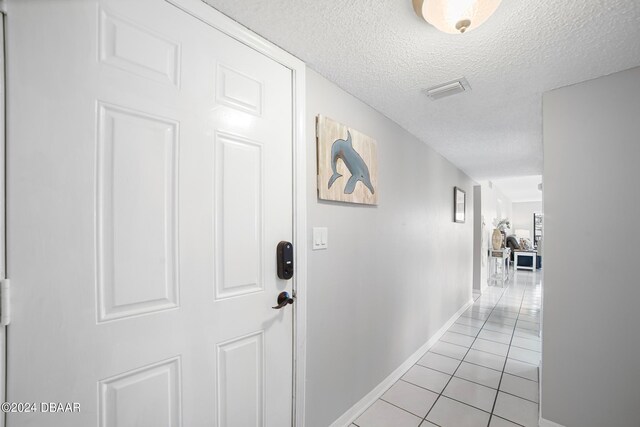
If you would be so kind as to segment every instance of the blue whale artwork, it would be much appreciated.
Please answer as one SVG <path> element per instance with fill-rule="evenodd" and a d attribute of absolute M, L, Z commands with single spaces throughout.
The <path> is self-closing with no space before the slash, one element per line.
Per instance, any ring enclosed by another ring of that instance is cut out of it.
<path fill-rule="evenodd" d="M 328 183 L 329 190 L 338 178 L 342 176 L 337 170 L 337 160 L 341 159 L 351 174 L 344 188 L 344 194 L 352 194 L 359 180 L 370 190 L 371 194 L 375 193 L 371 180 L 368 166 L 360 155 L 353 147 L 351 135 L 347 130 L 347 139 L 338 139 L 333 142 L 331 152 L 331 165 L 333 173 Z"/>

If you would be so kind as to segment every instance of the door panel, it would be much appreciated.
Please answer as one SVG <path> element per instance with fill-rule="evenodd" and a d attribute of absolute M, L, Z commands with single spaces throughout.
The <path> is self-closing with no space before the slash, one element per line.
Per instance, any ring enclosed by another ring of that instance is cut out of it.
<path fill-rule="evenodd" d="M 180 397 L 180 358 L 174 359 L 147 366 L 100 381 L 99 386 L 100 425 L 107 427 L 113 427 L 143 425 L 153 425 L 159 427 L 178 427 L 182 425 Z"/>
<path fill-rule="evenodd" d="M 153 32 L 132 22 L 128 22 L 124 19 L 111 15 L 102 8 L 100 12 L 99 35 L 99 53 L 100 61 L 133 73 L 145 78 L 161 83 L 179 86 L 180 59 L 180 46 L 178 42 L 164 38 L 161 34 Z"/>
<path fill-rule="evenodd" d="M 96 235 L 98 304 L 98 322 L 178 307 L 178 256 L 176 239 L 178 231 L 176 216 L 177 208 L 178 126 L 177 122 L 98 103 L 98 114 L 96 212 L 97 216 Z"/>
<path fill-rule="evenodd" d="M 262 115 L 262 105 L 263 101 L 262 97 L 263 87 L 261 82 L 230 68 L 220 64 L 217 68 L 216 79 L 217 86 L 216 97 L 217 102 L 237 110 L 244 111 L 260 116 Z"/>
<path fill-rule="evenodd" d="M 263 211 L 264 186 L 262 145 L 258 142 L 227 134 L 217 133 L 215 137 L 216 153 L 216 171 L 215 184 L 216 198 L 215 227 L 216 243 L 215 252 L 217 256 L 215 265 L 217 270 L 216 285 L 216 300 L 260 291 L 264 288 L 263 253 L 264 218 Z"/>
<path fill-rule="evenodd" d="M 263 426 L 264 414 L 265 383 L 264 378 L 264 335 L 261 331 L 247 336 L 234 339 L 218 345 L 218 362 L 217 371 L 219 376 L 217 405 L 219 409 L 218 420 L 218 426 L 234 425 L 239 426 Z"/>
<path fill-rule="evenodd" d="M 9 43 L 15 58 L 9 70 L 15 78 L 9 99 L 11 111 L 9 191 L 9 259 L 14 297 L 14 313 L 8 349 L 8 397 L 9 401 L 80 402 L 80 414 L 8 414 L 8 426 L 156 427 L 161 426 L 283 426 L 291 424 L 292 368 L 292 309 L 272 310 L 279 292 L 292 289 L 289 282 L 277 279 L 274 257 L 278 241 L 292 239 L 292 71 L 161 0 L 113 0 L 87 1 L 59 0 L 8 3 L 13 22 Z"/>

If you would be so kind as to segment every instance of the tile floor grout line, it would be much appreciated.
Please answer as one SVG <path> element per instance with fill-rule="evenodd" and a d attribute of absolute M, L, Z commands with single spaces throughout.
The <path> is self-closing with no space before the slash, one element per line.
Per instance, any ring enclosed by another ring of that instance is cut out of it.
<path fill-rule="evenodd" d="M 425 390 L 431 392 L 435 394 L 437 394 L 439 393 L 435 391 L 420 385 L 404 379 L 400 378 L 400 380 L 407 383 Z M 441 371 L 436 371 L 439 372 Z"/>
<path fill-rule="evenodd" d="M 453 398 L 449 396 L 443 395 L 442 397 L 446 398 L 465 405 L 478 410 L 487 414 L 491 414 L 488 411 L 469 404 L 455 398 Z M 432 422 L 428 420 L 423 420 L 423 421 Z M 434 404 L 435 406 L 435 401 Z"/>
<path fill-rule="evenodd" d="M 422 418 L 420 416 L 410 411 L 395 404 L 380 397 L 378 400 L 381 400 L 393 406 L 418 418 Z"/>
<path fill-rule="evenodd" d="M 539 385 L 539 381 L 533 380 L 510 372 L 502 371 L 505 373 L 509 375 L 532 382 L 538 383 Z M 517 361 L 523 363 L 528 363 L 526 362 L 525 362 Z M 531 365 L 534 367 L 535 367 L 535 365 Z M 513 359 L 511 360 L 515 360 L 517 359 Z"/>
<path fill-rule="evenodd" d="M 432 352 L 431 353 L 446 357 L 448 357 L 455 360 L 462 360 L 460 359 L 459 359 L 452 357 L 439 353 L 438 353 L 434 351 L 429 350 L 428 352 Z M 448 343 L 446 344 L 450 344 L 452 343 Z"/>
<path fill-rule="evenodd" d="M 539 353 L 541 353 L 540 351 L 534 350 L 529 349 L 525 347 L 522 347 L 515 345 L 512 344 L 512 346 L 518 348 L 531 351 Z"/>
<path fill-rule="evenodd" d="M 538 353 L 542 353 L 540 351 L 528 349 L 529 348 L 520 347 L 515 345 L 497 341 L 491 340 L 484 338 L 478 337 L 476 338 L 485 341 L 489 341 L 493 343 L 509 346 L 513 346 L 521 349 Z M 439 341 L 465 348 L 468 346 L 446 341 L 440 339 Z M 472 349 L 485 353 L 501 356 L 500 354 L 494 353 L 476 348 Z M 444 354 L 438 353 L 435 351 L 429 350 L 426 352 L 429 352 L 452 358 L 452 357 Z M 464 335 L 472 338 L 472 336 Z M 524 362 L 527 363 L 532 363 L 528 362 Z"/>
<path fill-rule="evenodd" d="M 460 335 L 474 338 L 475 337 L 478 335 L 470 335 L 466 334 L 453 331 L 449 331 L 450 333 L 454 333 Z"/>
<path fill-rule="evenodd" d="M 441 391 L 431 407 L 423 419 L 421 424 L 428 420 L 426 419 L 442 396 L 446 388 L 449 384 L 462 363 L 468 354 L 472 347 L 470 346 L 458 365 Z M 497 300 L 489 315 L 489 317 L 499 302 L 503 297 L 505 293 L 508 288 L 503 288 L 499 298 Z M 488 317 L 484 321 L 483 325 L 480 329 L 487 323 Z M 489 422 L 491 418 L 491 413 L 489 413 Z M 475 344 L 476 337 L 471 345 Z M 459 402 L 461 403 L 467 405 L 463 402 Z M 498 391 L 496 391 L 497 396 Z M 474 407 L 469 405 L 467 406 Z M 444 396 L 448 398 L 448 396 Z"/>
<path fill-rule="evenodd" d="M 444 397 L 462 404 L 466 405 L 483 412 L 487 414 L 492 414 L 486 410 L 470 404 L 449 396 L 444 395 Z M 381 400 L 386 403 L 391 405 L 420 419 L 420 416 L 414 413 L 409 410 L 401 407 L 381 397 L 377 400 Z M 430 392 L 435 393 L 433 391 L 409 382 L 408 383 L 416 386 Z M 510 393 L 506 393 L 514 396 L 519 397 Z M 468 381 L 462 378 L 456 377 L 463 380 Z M 421 422 L 425 422 L 424 418 Z M 537 403 L 532 401 L 531 401 L 533 403 Z M 501 418 L 503 417 L 495 416 Z M 432 422 L 427 420 L 426 420 L 428 422 Z M 511 422 L 513 421 L 507 420 Z"/>
<path fill-rule="evenodd" d="M 503 332 L 495 331 L 494 331 L 487 329 L 486 331 L 495 333 L 497 334 L 506 335 L 508 336 L 509 334 Z M 481 338 L 483 339 L 496 342 L 500 342 L 498 341 L 492 340 L 488 338 Z"/>
<path fill-rule="evenodd" d="M 454 334 L 466 336 L 471 337 L 477 337 L 477 335 L 481 332 L 479 332 L 475 335 L 470 335 L 453 331 L 448 330 L 444 333 L 454 333 Z"/>
<path fill-rule="evenodd" d="M 493 415 L 497 418 L 502 419 L 508 422 L 516 425 L 522 427 L 526 427 L 521 424 L 514 422 L 503 417 L 497 415 Z"/>
<path fill-rule="evenodd" d="M 464 363 L 468 363 L 468 364 L 476 366 L 481 366 L 479 367 L 484 368 L 491 369 L 492 371 L 501 372 L 500 370 L 493 368 L 491 368 L 487 366 L 481 365 L 478 363 L 470 362 L 467 360 L 463 360 Z M 481 350 L 476 350 L 474 347 L 474 350 L 479 351 Z M 515 374 L 510 374 L 509 372 L 509 375 L 513 375 Z M 486 354 L 490 354 L 492 353 L 488 353 Z M 495 355 L 496 354 L 492 355 L 495 356 Z M 516 377 L 518 376 L 517 374 Z M 484 351 L 483 352 L 484 354 Z"/>
<path fill-rule="evenodd" d="M 476 381 L 470 380 L 466 378 L 457 376 L 454 375 L 455 378 L 469 382 L 485 387 L 489 388 L 493 390 L 497 390 L 496 388 L 480 383 Z"/>
<path fill-rule="evenodd" d="M 520 338 L 525 339 L 529 341 L 536 342 L 540 344 L 541 344 L 541 340 L 532 339 L 530 338 L 526 338 L 520 335 L 516 335 L 517 338 Z"/>
<path fill-rule="evenodd" d="M 447 375 L 452 375 L 456 378 L 495 390 L 497 390 L 497 388 L 472 380 L 452 374 L 430 367 L 422 365 L 416 362 L 416 365 Z M 406 380 L 400 378 L 399 382 L 400 381 L 406 382 L 429 391 L 436 393 L 432 390 Z M 506 374 L 526 380 L 531 382 L 535 382 L 535 381 L 525 378 L 509 373 L 505 372 Z M 483 368 L 490 369 L 496 372 L 500 372 L 500 371 L 480 365 L 474 364 L 474 366 L 482 367 Z M 462 361 L 462 362 L 470 364 L 470 362 Z"/>
<path fill-rule="evenodd" d="M 466 345 L 462 344 L 458 344 L 454 342 L 446 341 L 441 338 L 440 341 L 445 342 L 451 344 L 457 345 L 462 347 L 466 347 Z M 476 337 L 465 335 L 459 334 L 461 335 L 470 338 L 478 338 Z M 450 332 L 453 333 L 455 332 Z"/>
<path fill-rule="evenodd" d="M 413 366 L 417 365 L 424 368 L 430 369 L 437 372 L 442 373 L 446 375 L 453 375 L 449 373 L 435 368 L 423 365 L 422 366 L 419 362 L 415 362 L 417 363 Z M 403 380 L 406 382 L 409 382 L 405 380 Z M 400 378 L 401 380 L 403 379 L 401 378 Z M 453 359 L 456 360 L 458 359 Z"/>
<path fill-rule="evenodd" d="M 536 366 L 536 365 L 528 361 L 526 361 L 512 357 L 507 357 L 509 358 L 516 361 L 523 363 L 526 363 L 531 365 Z M 541 353 L 540 351 L 539 353 Z"/>
<path fill-rule="evenodd" d="M 464 378 L 453 375 L 454 378 L 468 382 L 488 388 L 492 390 L 501 391 L 496 388 L 492 387 Z M 435 394 L 439 394 L 433 390 L 407 380 L 402 379 L 398 380 L 430 392 Z M 444 395 L 444 397 L 451 399 L 480 410 L 484 412 L 491 413 L 488 411 L 480 408 L 452 397 Z M 514 394 L 509 392 L 502 391 L 503 393 L 511 395 L 537 404 L 537 402 L 531 400 Z M 400 408 L 407 412 L 413 413 L 408 410 L 401 407 L 386 400 L 382 396 L 378 399 L 384 401 Z M 437 372 L 449 375 L 444 372 L 431 369 Z"/>
<path fill-rule="evenodd" d="M 538 405 L 538 402 L 532 400 L 515 394 L 510 392 L 502 391 L 504 390 L 498 390 L 501 392 L 505 394 L 508 394 L 515 397 L 534 403 L 537 405 Z"/>
<path fill-rule="evenodd" d="M 487 351 L 476 348 L 473 348 L 469 347 L 469 349 L 470 349 L 487 354 L 500 357 L 507 357 L 496 353 L 492 353 Z M 465 348 L 467 346 L 465 346 L 444 341 L 442 341 L 448 344 L 454 345 Z M 432 353 L 447 357 L 452 357 L 433 351 L 429 350 L 428 352 L 432 352 Z M 517 359 L 512 358 L 512 359 L 517 360 L 524 363 L 532 364 L 532 363 Z M 508 344 L 494 342 L 495 343 L 505 345 L 510 345 Z M 528 351 L 532 351 L 536 352 L 534 350 L 530 350 Z M 453 358 L 453 359 L 458 360 L 460 359 Z M 525 350 L 529 350 L 527 349 L 522 349 Z M 482 366 L 484 365 L 480 365 L 478 366 Z M 467 362 L 470 363 L 472 362 Z M 494 368 L 489 368 L 492 369 Z M 498 369 L 493 369 L 496 370 Z"/>
<path fill-rule="evenodd" d="M 465 360 L 462 360 L 462 362 L 485 368 L 490 369 L 497 372 L 501 372 L 501 371 L 487 366 L 481 365 L 477 363 Z M 454 358 L 453 357 L 438 353 L 437 353 L 430 350 L 426 353 L 430 353 L 449 358 L 453 360 L 460 361 L 460 359 Z M 475 349 L 473 349 L 480 352 L 485 353 L 484 351 Z M 517 376 L 519 375 L 508 373 L 511 375 Z M 519 361 L 520 362 L 529 364 L 531 363 Z M 428 366 L 421 365 L 420 366 L 426 367 Z M 417 361 L 416 364 L 420 364 Z M 487 353 L 488 354 L 493 354 L 491 353 Z M 432 369 L 434 368 L 429 368 Z M 447 374 L 450 375 L 452 374 Z"/>
<path fill-rule="evenodd" d="M 487 426 L 490 427 L 491 422 L 497 401 L 500 392 L 500 388 L 504 374 L 504 371 L 509 358 L 509 355 L 511 347 L 511 343 L 515 335 L 515 331 L 517 324 L 517 318 L 516 320 L 516 324 L 514 324 L 514 328 L 511 340 L 507 354 L 503 367 L 498 386 L 498 390 L 494 399 L 493 408 L 492 406 L 491 412 Z M 522 296 L 518 313 L 518 318 L 520 312 L 522 309 L 523 304 L 526 294 L 527 288 L 531 285 L 527 284 L 523 290 Z M 511 420 L 506 419 L 510 422 Z"/>

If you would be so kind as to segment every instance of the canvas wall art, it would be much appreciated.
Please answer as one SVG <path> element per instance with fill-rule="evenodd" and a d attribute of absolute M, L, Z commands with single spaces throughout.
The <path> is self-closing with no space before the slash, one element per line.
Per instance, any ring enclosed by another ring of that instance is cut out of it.
<path fill-rule="evenodd" d="M 377 152 L 376 143 L 374 139 L 345 125 L 318 114 L 317 119 L 317 150 L 318 172 L 318 195 L 320 199 L 353 203 L 377 205 L 378 199 L 377 170 Z"/>

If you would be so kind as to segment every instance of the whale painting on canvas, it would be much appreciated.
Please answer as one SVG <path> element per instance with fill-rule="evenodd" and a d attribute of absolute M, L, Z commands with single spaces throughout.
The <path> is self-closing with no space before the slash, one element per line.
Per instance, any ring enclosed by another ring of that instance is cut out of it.
<path fill-rule="evenodd" d="M 358 181 L 361 181 L 374 195 L 375 191 L 371 183 L 370 174 L 366 163 L 353 147 L 351 134 L 347 131 L 347 140 L 339 139 L 333 142 L 331 153 L 331 165 L 333 173 L 328 183 L 328 188 L 330 189 L 335 180 L 342 176 L 337 170 L 338 159 L 342 160 L 351 175 L 344 188 L 344 194 L 352 194 Z"/>
<path fill-rule="evenodd" d="M 357 131 L 323 116 L 318 116 L 317 120 L 318 164 L 318 193 L 320 199 L 365 204 L 377 204 L 377 161 L 376 144 L 373 139 Z"/>

